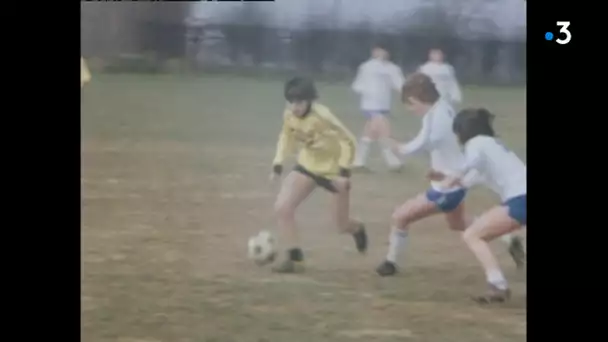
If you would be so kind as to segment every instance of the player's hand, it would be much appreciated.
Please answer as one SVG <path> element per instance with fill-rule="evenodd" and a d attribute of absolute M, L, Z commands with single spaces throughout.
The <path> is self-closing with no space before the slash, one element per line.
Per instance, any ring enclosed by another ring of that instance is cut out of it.
<path fill-rule="evenodd" d="M 272 182 L 273 182 L 280 178 L 280 177 L 282 173 L 282 165 L 273 165 L 273 167 L 272 171 L 269 176 L 269 181 Z"/>
<path fill-rule="evenodd" d="M 461 181 L 461 179 L 457 177 L 446 177 L 444 180 L 445 185 L 450 188 L 462 186 Z"/>
<path fill-rule="evenodd" d="M 444 181 L 442 180 L 446 179 L 446 175 L 443 173 L 432 169 L 428 171 L 426 176 L 427 178 L 428 179 L 432 181 Z"/>
<path fill-rule="evenodd" d="M 400 148 L 400 142 L 394 138 L 390 137 L 389 140 L 390 147 L 392 152 L 397 155 L 401 155 Z"/>

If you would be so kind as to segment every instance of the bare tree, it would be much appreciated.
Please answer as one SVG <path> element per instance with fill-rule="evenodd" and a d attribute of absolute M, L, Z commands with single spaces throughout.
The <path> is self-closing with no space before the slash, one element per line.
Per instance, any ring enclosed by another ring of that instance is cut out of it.
<path fill-rule="evenodd" d="M 255 65 L 258 65 L 263 59 L 266 49 L 266 37 L 271 31 L 265 27 L 267 16 L 265 12 L 256 4 L 252 3 L 242 3 L 230 16 L 227 21 L 231 24 L 223 25 L 222 30 L 229 48 L 230 59 L 235 62 L 241 57 L 245 55 L 251 57 Z"/>

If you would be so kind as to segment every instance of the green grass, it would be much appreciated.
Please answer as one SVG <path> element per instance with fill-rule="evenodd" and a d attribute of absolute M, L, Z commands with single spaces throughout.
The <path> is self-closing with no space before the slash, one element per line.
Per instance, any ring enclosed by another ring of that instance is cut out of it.
<path fill-rule="evenodd" d="M 246 239 L 261 229 L 274 228 L 271 209 L 277 189 L 266 182 L 280 124 L 283 105 L 281 81 L 216 75 L 207 77 L 157 76 L 97 76 L 82 92 L 82 247 L 83 270 L 82 293 L 82 336 L 84 341 L 164 342 L 208 341 L 236 342 L 375 341 L 526 341 L 525 275 L 517 272 L 500 244 L 495 246 L 515 293 L 512 302 L 495 308 L 479 308 L 466 298 L 484 287 L 484 279 L 477 263 L 455 233 L 448 231 L 440 216 L 414 225 L 400 277 L 379 280 L 372 271 L 385 254 L 389 217 L 394 206 L 427 187 L 423 176 L 427 166 L 425 158 L 409 160 L 404 175 L 389 175 L 376 152 L 371 162 L 376 174 L 354 176 L 352 210 L 369 225 L 371 248 L 364 258 L 356 254 L 349 238 L 336 234 L 325 208 L 328 200 L 323 192 L 316 193 L 301 209 L 300 217 L 302 237 L 308 257 L 308 273 L 296 276 L 271 275 L 267 268 L 258 268 L 245 258 Z M 468 105 L 486 106 L 497 114 L 497 128 L 504 141 L 524 158 L 526 144 L 525 89 L 468 88 L 463 93 Z M 357 134 L 364 123 L 347 84 L 318 84 L 323 101 Z M 419 120 L 403 112 L 395 102 L 394 135 L 404 139 L 413 137 L 419 128 Z M 467 203 L 471 212 L 479 213 L 497 200 L 485 190 L 473 191 Z"/>

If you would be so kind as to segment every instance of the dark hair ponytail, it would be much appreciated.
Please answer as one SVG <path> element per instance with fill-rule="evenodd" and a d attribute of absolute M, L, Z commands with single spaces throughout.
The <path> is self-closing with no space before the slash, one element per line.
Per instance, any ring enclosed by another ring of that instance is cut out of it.
<path fill-rule="evenodd" d="M 483 135 L 493 137 L 495 136 L 495 132 L 492 126 L 495 116 L 485 108 L 468 108 L 460 111 L 456 116 L 453 122 L 453 131 L 457 136 L 460 143 L 464 144 L 471 139 L 479 135 Z"/>

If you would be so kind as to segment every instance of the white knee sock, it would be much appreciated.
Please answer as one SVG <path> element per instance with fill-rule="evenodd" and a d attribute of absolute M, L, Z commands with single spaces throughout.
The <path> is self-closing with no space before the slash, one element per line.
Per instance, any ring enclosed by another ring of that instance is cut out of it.
<path fill-rule="evenodd" d="M 407 235 L 407 231 L 398 229 L 396 228 L 392 228 L 391 233 L 389 239 L 389 249 L 386 258 L 386 260 L 392 263 L 396 263 L 397 261 L 400 250 L 406 241 Z"/>
<path fill-rule="evenodd" d="M 383 156 L 385 160 L 385 161 L 389 167 L 394 168 L 400 167 L 402 164 L 401 160 L 394 154 L 391 148 L 391 142 L 386 139 L 384 139 L 380 141 Z"/>
<path fill-rule="evenodd" d="M 486 273 L 486 277 L 488 282 L 496 287 L 501 290 L 505 290 L 508 288 L 508 284 L 504 276 L 500 270 L 498 269 L 494 269 L 492 270 L 491 270 Z"/>
<path fill-rule="evenodd" d="M 357 147 L 356 155 L 354 163 L 354 166 L 357 167 L 365 166 L 369 152 L 370 146 L 373 140 L 367 137 L 361 137 L 361 138 Z"/>

